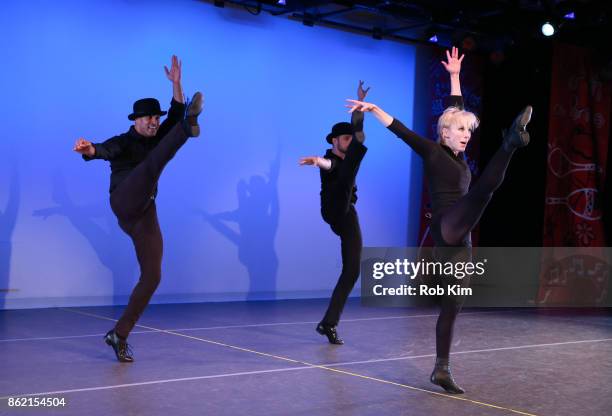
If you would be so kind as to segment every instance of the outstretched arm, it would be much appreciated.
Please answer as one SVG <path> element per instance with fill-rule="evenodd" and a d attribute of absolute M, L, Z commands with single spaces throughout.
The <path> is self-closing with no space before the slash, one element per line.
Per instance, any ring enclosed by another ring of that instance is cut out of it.
<path fill-rule="evenodd" d="M 451 89 L 450 96 L 461 96 L 460 78 L 461 64 L 463 59 L 465 55 L 463 53 L 459 58 L 458 48 L 452 47 L 451 54 L 447 49 L 446 54 L 447 58 L 447 62 L 441 61 L 442 64 L 445 68 L 449 74 L 450 78 Z"/>
<path fill-rule="evenodd" d="M 181 68 L 182 64 L 175 54 L 171 59 L 171 67 L 169 70 L 165 65 L 164 68 L 165 72 L 168 79 L 172 82 L 173 90 L 173 96 L 174 100 L 180 103 L 184 104 L 185 101 L 184 98 L 181 81 Z"/>
<path fill-rule="evenodd" d="M 347 107 L 349 107 L 351 113 L 356 111 L 369 112 L 373 114 L 381 123 L 381 124 L 389 129 L 420 155 L 424 157 L 432 152 L 436 145 L 436 143 L 421 136 L 404 126 L 399 120 L 395 119 L 375 104 L 349 99 Z"/>
<path fill-rule="evenodd" d="M 303 166 L 306 165 L 316 166 L 323 170 L 330 170 L 332 167 L 332 160 L 322 157 L 314 156 L 308 157 L 302 157 L 299 162 L 299 165 Z"/>
<path fill-rule="evenodd" d="M 78 138 L 73 148 L 74 151 L 82 155 L 85 160 L 88 161 L 94 159 L 103 159 L 109 161 L 111 161 L 120 156 L 123 152 L 125 144 L 125 139 L 121 136 L 116 136 L 110 139 L 109 139 L 102 143 L 93 143 L 83 138 Z"/>
<path fill-rule="evenodd" d="M 350 108 L 349 113 L 362 112 L 369 112 L 373 114 L 385 127 L 389 127 L 393 121 L 393 117 L 388 114 L 383 110 L 379 107 L 374 104 L 361 101 L 348 99 L 349 104 L 346 106 Z"/>

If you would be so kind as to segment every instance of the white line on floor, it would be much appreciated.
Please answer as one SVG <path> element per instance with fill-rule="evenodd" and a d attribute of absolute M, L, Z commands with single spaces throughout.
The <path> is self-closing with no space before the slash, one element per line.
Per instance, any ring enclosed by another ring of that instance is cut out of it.
<path fill-rule="evenodd" d="M 319 321 L 298 321 L 294 322 L 288 322 L 266 323 L 238 325 L 215 326 L 188 328 L 165 329 L 169 331 L 181 331 L 185 332 L 192 331 L 248 328 L 267 327 L 290 325 L 316 325 Z M 72 339 L 94 337 L 103 337 L 105 333 L 97 334 L 73 335 L 64 336 L 17 338 L 0 339 L 0 343 L 5 342 L 38 341 Z M 380 320 L 403 319 L 421 318 L 438 317 L 438 313 L 433 314 L 409 315 L 390 316 L 363 318 L 342 319 L 342 323 Z M 502 310 L 500 311 L 491 311 L 469 312 L 461 313 L 462 316 L 488 314 L 508 312 L 523 312 L 514 310 Z M 160 331 L 150 330 L 135 330 L 130 334 L 144 334 L 157 333 Z M 66 311 L 79 314 L 88 315 L 88 313 L 74 310 L 66 309 Z M 108 318 L 109 321 L 117 321 L 114 319 Z"/>
<path fill-rule="evenodd" d="M 311 369 L 315 369 L 321 367 L 328 367 L 332 368 L 337 367 L 384 362 L 423 358 L 430 358 L 435 357 L 435 353 L 434 354 L 418 355 L 347 362 L 320 364 L 315 364 L 308 366 L 287 367 L 283 368 L 245 372 L 230 373 L 182 378 L 155 380 L 136 383 L 123 384 L 64 390 L 45 392 L 17 394 L 1 397 L 0 400 L 5 400 L 11 397 L 46 396 L 82 392 L 105 390 L 167 383 L 229 377 L 251 375 L 263 374 Z M 566 345 L 603 342 L 607 342 L 612 341 L 612 337 L 607 339 L 581 340 L 552 343 L 535 344 L 507 347 L 462 351 L 450 353 L 453 355 L 468 354 L 532 348 L 552 347 Z"/>

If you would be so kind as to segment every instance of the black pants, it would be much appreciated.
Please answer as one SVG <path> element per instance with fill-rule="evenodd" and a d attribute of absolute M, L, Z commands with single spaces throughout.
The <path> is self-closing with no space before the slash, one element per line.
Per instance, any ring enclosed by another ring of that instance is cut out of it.
<path fill-rule="evenodd" d="M 158 222 L 154 195 L 159 178 L 164 168 L 188 138 L 182 126 L 179 122 L 163 137 L 159 143 L 147 156 L 112 192 L 110 198 L 111 207 L 117 218 L 121 229 L 132 238 L 140 268 L 140 278 L 131 295 L 127 307 L 115 327 L 115 331 L 122 337 L 127 337 L 148 304 L 161 279 L 161 265 L 163 249 L 162 236 Z"/>
<path fill-rule="evenodd" d="M 348 148 L 344 159 L 338 167 L 337 179 L 332 189 L 328 190 L 329 195 L 322 199 L 322 218 L 327 222 L 334 233 L 340 237 L 341 243 L 342 270 L 337 283 L 332 294 L 328 308 L 321 322 L 327 325 L 336 326 L 338 323 L 348 297 L 359 277 L 362 246 L 362 236 L 357 213 L 354 205 L 351 201 L 353 197 L 353 189 L 360 164 L 367 150 L 363 145 L 354 138 Z"/>
<path fill-rule="evenodd" d="M 450 256 L 455 261 L 471 261 L 471 249 L 470 232 L 476 225 L 489 202 L 493 193 L 502 183 L 513 152 L 507 152 L 501 146 L 488 164 L 477 182 L 466 195 L 461 198 L 452 206 L 444 210 L 432 218 L 431 231 L 436 247 L 442 248 L 445 252 L 444 256 Z M 441 308 L 436 327 L 436 353 L 438 358 L 449 358 L 453 334 L 454 322 L 464 303 L 466 297 L 444 295 L 441 301 Z M 469 286 L 469 278 L 456 279 L 448 284 L 458 284 L 465 288 Z M 449 247 L 457 247 L 456 251 L 448 253 Z"/>
<path fill-rule="evenodd" d="M 348 297 L 354 286 L 360 274 L 360 268 L 362 245 L 362 237 L 357 213 L 353 204 L 351 204 L 347 213 L 329 225 L 333 232 L 340 237 L 341 243 L 342 270 L 337 283 L 334 289 L 328 308 L 322 321 L 325 325 L 335 326 L 338 324 L 340 317 Z"/>

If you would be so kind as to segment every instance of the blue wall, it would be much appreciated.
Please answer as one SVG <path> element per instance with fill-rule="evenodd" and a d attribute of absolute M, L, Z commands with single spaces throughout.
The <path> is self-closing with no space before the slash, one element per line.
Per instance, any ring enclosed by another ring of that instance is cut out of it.
<path fill-rule="evenodd" d="M 343 99 L 354 97 L 359 78 L 372 86 L 369 98 L 411 126 L 413 110 L 415 52 L 414 47 L 319 27 L 310 28 L 291 21 L 193 1 L 114 1 L 4 1 L 0 25 L 0 34 L 4 41 L 0 112 L 3 128 L 0 146 L 0 289 L 12 289 L 0 294 L 6 308 L 124 303 L 139 273 L 130 241 L 119 229 L 108 205 L 109 166 L 105 161 L 84 162 L 70 149 L 79 136 L 98 142 L 128 129 L 132 102 L 141 97 L 157 97 L 166 108 L 171 98 L 171 86 L 162 69 L 175 53 L 183 60 L 183 85 L 187 95 L 202 89 L 206 100 L 201 138 L 190 140 L 169 165 L 161 178 L 158 207 L 165 247 L 162 282 L 153 302 L 328 296 L 340 270 L 339 242 L 319 216 L 319 171 L 296 165 L 300 156 L 322 154 L 327 146 L 324 139 L 333 123 L 349 119 Z M 365 246 L 400 246 L 415 244 L 420 189 L 410 187 L 421 179 L 411 180 L 411 151 L 368 115 L 366 125 L 368 152 L 358 178 L 360 215 Z M 271 209 L 278 197 L 278 211 Z"/>

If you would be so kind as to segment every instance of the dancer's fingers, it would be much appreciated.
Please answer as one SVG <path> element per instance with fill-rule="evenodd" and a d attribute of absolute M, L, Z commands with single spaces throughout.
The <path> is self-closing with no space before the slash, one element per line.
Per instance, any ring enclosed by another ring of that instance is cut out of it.
<path fill-rule="evenodd" d="M 315 164 L 315 158 L 317 157 L 303 157 L 305 158 L 301 158 L 301 159 L 299 162 L 300 165 L 311 165 Z"/>

